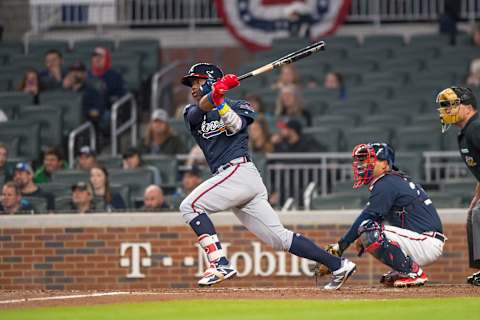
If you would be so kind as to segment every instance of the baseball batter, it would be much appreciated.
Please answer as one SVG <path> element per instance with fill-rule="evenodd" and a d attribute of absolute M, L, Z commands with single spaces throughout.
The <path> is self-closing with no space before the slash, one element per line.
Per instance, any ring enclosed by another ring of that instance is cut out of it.
<path fill-rule="evenodd" d="M 438 109 L 442 126 L 442 132 L 444 132 L 453 124 L 461 129 L 458 138 L 458 142 L 460 154 L 465 163 L 478 182 L 474 191 L 474 195 L 471 201 L 468 209 L 467 224 L 467 237 L 469 253 L 469 262 L 470 268 L 480 269 L 480 163 L 480 119 L 477 110 L 477 106 L 476 99 L 471 89 L 462 87 L 451 87 L 443 90 L 438 94 L 436 100 L 439 107 Z M 480 286 L 480 270 L 467 278 L 467 282 L 473 285 Z"/>
<path fill-rule="evenodd" d="M 336 244 L 330 245 L 341 255 L 348 246 L 358 238 L 357 244 L 360 256 L 365 250 L 383 263 L 392 268 L 392 271 L 384 275 L 380 281 L 387 286 L 406 287 L 423 285 L 428 279 L 421 267 L 431 264 L 441 256 L 446 238 L 442 233 L 442 224 L 436 210 L 428 196 L 420 185 L 415 183 L 394 165 L 395 159 L 394 150 L 386 143 L 357 144 L 352 153 L 353 161 L 352 166 L 354 178 L 354 189 L 366 185 L 371 193 L 365 207 L 346 234 Z"/>
<path fill-rule="evenodd" d="M 248 126 L 255 120 L 256 114 L 247 102 L 231 100 L 223 96 L 227 91 L 240 85 L 237 76 L 230 74 L 224 76 L 220 68 L 212 64 L 200 63 L 194 65 L 183 78 L 182 83 L 190 87 L 192 96 L 196 103 L 185 106 L 184 116 L 187 127 L 204 153 L 213 176 L 194 189 L 180 205 L 180 210 L 185 220 L 197 235 L 200 246 L 204 249 L 210 263 L 209 267 L 198 282 L 199 286 L 209 286 L 235 276 L 237 272 L 230 264 L 223 251 L 220 240 L 210 219 L 208 214 L 231 209 L 245 227 L 266 243 L 275 249 L 288 251 L 292 254 L 325 264 L 332 272 L 331 281 L 323 288 L 328 289 L 339 289 L 356 268 L 355 264 L 348 260 L 331 255 L 304 236 L 285 229 L 276 213 L 268 203 L 267 190 L 257 169 L 251 160 L 248 149 Z"/>

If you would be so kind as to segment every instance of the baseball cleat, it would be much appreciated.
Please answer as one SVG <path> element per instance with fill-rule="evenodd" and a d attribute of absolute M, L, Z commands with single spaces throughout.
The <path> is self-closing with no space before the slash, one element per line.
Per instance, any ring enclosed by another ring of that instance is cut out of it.
<path fill-rule="evenodd" d="M 352 262 L 347 259 L 343 259 L 342 262 L 341 267 L 337 270 L 332 272 L 332 276 L 330 281 L 326 286 L 325 284 L 324 289 L 329 290 L 338 290 L 344 283 L 356 270 L 356 265 Z"/>
<path fill-rule="evenodd" d="M 380 283 L 381 283 L 388 287 L 392 287 L 394 286 L 394 282 L 401 277 L 400 273 L 394 270 L 391 270 L 391 271 L 382 275 L 380 279 Z"/>
<path fill-rule="evenodd" d="M 401 288 L 410 287 L 423 286 L 428 280 L 428 278 L 426 274 L 420 269 L 418 273 L 414 273 L 409 275 L 402 276 L 396 280 L 394 281 L 393 286 L 396 287 Z"/>
<path fill-rule="evenodd" d="M 198 281 L 198 285 L 202 287 L 205 286 L 210 286 L 218 283 L 235 276 L 238 272 L 234 269 L 226 265 L 211 265 L 204 273 L 202 278 Z"/>
<path fill-rule="evenodd" d="M 480 271 L 473 274 L 468 277 L 467 278 L 467 283 L 477 286 L 480 286 Z"/>

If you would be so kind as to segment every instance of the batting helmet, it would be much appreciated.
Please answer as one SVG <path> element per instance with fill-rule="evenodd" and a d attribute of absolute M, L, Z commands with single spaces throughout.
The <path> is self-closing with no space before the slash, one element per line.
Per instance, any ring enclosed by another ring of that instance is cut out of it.
<path fill-rule="evenodd" d="M 395 153 L 393 148 L 386 143 L 369 143 L 367 144 L 360 144 L 354 147 L 352 154 L 353 161 L 352 166 L 354 182 L 353 188 L 358 188 L 365 184 L 369 184 L 373 177 L 373 173 L 376 161 L 379 160 L 385 160 L 394 171 L 399 169 L 394 165 L 395 159 Z"/>
<path fill-rule="evenodd" d="M 187 73 L 182 79 L 182 84 L 191 87 L 192 85 L 192 80 L 196 78 L 205 79 L 207 80 L 205 84 L 200 87 L 204 95 L 211 91 L 211 87 L 215 81 L 223 77 L 223 71 L 217 66 L 213 64 L 207 63 L 197 63 L 191 67 Z"/>
<path fill-rule="evenodd" d="M 461 120 L 459 116 L 459 108 L 461 104 L 466 105 L 472 105 L 473 108 L 476 109 L 476 100 L 474 94 L 470 88 L 462 87 L 450 87 L 443 90 L 437 95 L 436 102 L 439 106 L 438 110 L 442 127 L 442 132 L 444 132 L 451 126 L 449 125 L 457 123 Z"/>

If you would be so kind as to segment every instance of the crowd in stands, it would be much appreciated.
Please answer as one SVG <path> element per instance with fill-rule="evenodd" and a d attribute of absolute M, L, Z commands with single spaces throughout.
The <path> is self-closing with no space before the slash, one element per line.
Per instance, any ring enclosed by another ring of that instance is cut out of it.
<path fill-rule="evenodd" d="M 23 161 L 16 163 L 9 162 L 8 146 L 0 143 L 0 178 L 3 183 L 0 211 L 4 214 L 24 213 L 37 213 L 74 212 L 78 213 L 109 212 L 131 210 L 155 212 L 177 210 L 180 203 L 195 187 L 202 183 L 206 166 L 205 158 L 200 148 L 189 139 L 185 127 L 180 132 L 164 109 L 156 109 L 151 114 L 138 147 L 130 147 L 122 154 L 120 162 L 113 170 L 133 171 L 143 169 L 148 170 L 152 176 L 151 184 L 142 187 L 140 199 L 132 198 L 111 182 L 112 166 L 106 166 L 101 159 L 101 143 L 97 151 L 86 144 L 78 148 L 76 160 L 71 168 L 86 173 L 86 179 L 63 185 L 67 191 L 58 196 L 50 187 L 56 183 L 54 178 L 57 173 L 70 169 L 61 146 L 51 146 L 43 150 L 41 163 Z M 260 93 L 254 91 L 246 93 L 244 97 L 260 117 L 249 127 L 250 137 L 250 147 L 253 154 L 305 152 L 317 152 L 326 151 L 326 147 L 305 133 L 305 129 L 313 126 L 313 116 L 303 98 L 303 91 L 318 88 L 331 91 L 341 101 L 349 99 L 349 87 L 344 73 L 333 70 L 328 71 L 321 80 L 302 75 L 293 64 L 283 67 L 277 78 L 268 85 L 268 89 L 275 94 L 274 103 L 266 103 Z M 112 68 L 112 56 L 109 48 L 97 47 L 91 52 L 89 64 L 79 60 L 66 67 L 62 53 L 55 49 L 47 51 L 44 57 L 45 70 L 27 69 L 16 90 L 32 95 L 35 103 L 39 103 L 40 93 L 51 90 L 71 90 L 82 94 L 82 112 L 84 119 L 93 122 L 98 133 L 108 138 L 111 104 L 126 93 L 126 85 L 122 75 Z M 177 175 L 175 186 L 164 181 L 158 168 L 145 162 L 144 158 L 150 156 L 175 156 L 188 154 L 184 169 Z M 480 55 L 470 63 L 469 75 L 465 74 L 464 82 L 469 86 L 480 88 Z M 480 26 L 472 34 L 472 44 L 480 48 Z M 38 210 L 37 198 L 44 199 L 45 206 Z M 278 194 L 272 194 L 271 203 L 278 203 Z"/>

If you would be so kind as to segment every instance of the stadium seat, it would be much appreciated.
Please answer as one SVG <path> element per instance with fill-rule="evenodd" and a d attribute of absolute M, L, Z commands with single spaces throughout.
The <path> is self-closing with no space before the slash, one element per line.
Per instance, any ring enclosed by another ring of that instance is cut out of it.
<path fill-rule="evenodd" d="M 143 82 L 153 73 L 159 68 L 161 62 L 160 59 L 160 42 L 156 39 L 133 39 L 129 40 L 122 40 L 119 42 L 118 49 L 119 52 L 134 52 L 141 55 L 141 68 L 140 72 Z"/>
<path fill-rule="evenodd" d="M 73 45 L 73 51 L 79 53 L 85 53 L 90 54 L 97 47 L 105 47 L 109 49 L 110 51 L 114 51 L 115 47 L 115 43 L 113 39 L 108 39 L 92 38 L 94 39 L 89 39 L 79 40 L 75 41 Z"/>
<path fill-rule="evenodd" d="M 375 110 L 375 104 L 372 100 L 366 99 L 353 99 L 348 98 L 347 100 L 338 101 L 329 103 L 328 109 L 327 113 L 331 115 L 343 115 L 350 116 L 358 118 L 363 117 L 361 116 L 372 114 Z"/>
<path fill-rule="evenodd" d="M 396 115 L 388 113 L 380 112 L 375 113 L 377 114 L 370 115 L 366 115 L 360 118 L 360 126 L 367 127 L 375 127 L 392 128 L 404 126 L 409 122 L 409 118 L 405 116 L 397 114 Z"/>
<path fill-rule="evenodd" d="M 376 127 L 377 128 L 364 127 L 356 127 L 354 128 L 345 128 L 343 131 L 346 143 L 346 151 L 351 151 L 357 144 L 373 142 L 380 141 L 384 142 L 391 143 L 391 131 L 384 128 Z"/>
<path fill-rule="evenodd" d="M 105 166 L 108 169 L 117 169 L 122 168 L 122 161 L 123 161 L 121 156 L 116 156 L 114 157 L 109 155 L 107 156 L 103 155 L 99 155 L 97 158 L 98 162 Z"/>
<path fill-rule="evenodd" d="M 321 210 L 355 209 L 360 209 L 364 206 L 364 201 L 361 196 L 355 193 L 338 193 L 336 194 L 332 194 L 325 196 L 313 198 L 311 204 L 311 210 Z"/>
<path fill-rule="evenodd" d="M 377 48 L 398 48 L 402 47 L 406 44 L 402 35 L 367 35 L 364 39 L 362 46 L 362 47 Z"/>
<path fill-rule="evenodd" d="M 13 120 L 15 121 L 11 121 L 0 123 L 0 140 L 12 139 L 13 136 L 19 138 L 18 149 L 18 156 L 25 157 L 29 159 L 37 159 L 40 153 L 40 124 L 29 121 Z"/>
<path fill-rule="evenodd" d="M 133 208 L 133 203 L 131 203 L 130 198 L 130 189 L 128 185 L 116 184 L 110 184 L 110 188 L 112 193 L 116 193 L 120 194 L 120 195 L 125 202 L 127 208 Z"/>
<path fill-rule="evenodd" d="M 421 152 L 409 152 L 401 151 L 399 152 L 395 152 L 395 163 L 398 168 L 409 176 L 413 178 L 414 181 L 419 182 L 424 179 L 423 174 L 423 160 Z"/>
<path fill-rule="evenodd" d="M 323 152 L 334 152 L 340 150 L 341 139 L 340 132 L 341 134 L 340 128 L 324 127 L 311 127 L 303 129 L 303 134 L 312 138 L 317 141 L 322 148 L 322 150 L 318 150 L 318 152 L 322 151 Z"/>
<path fill-rule="evenodd" d="M 429 112 L 425 114 L 419 114 L 415 115 L 412 119 L 411 125 L 414 126 L 422 126 L 432 128 L 432 132 L 436 128 L 440 133 L 440 129 L 441 125 L 438 117 L 438 113 L 432 114 L 434 112 Z"/>
<path fill-rule="evenodd" d="M 458 144 L 458 130 L 455 128 L 450 128 L 450 129 L 443 133 L 441 133 L 441 144 L 442 150 L 450 151 L 455 150 L 455 151 L 459 149 Z M 439 124 L 438 131 L 439 134 L 441 131 L 440 126 L 440 122 Z"/>
<path fill-rule="evenodd" d="M 346 115 L 338 114 L 334 115 L 330 114 L 325 114 L 323 115 L 318 115 L 313 118 L 313 124 L 312 122 L 313 127 L 331 127 L 335 128 L 354 127 L 357 122 L 357 117 L 350 117 Z"/>
<path fill-rule="evenodd" d="M 350 49 L 357 48 L 359 45 L 358 39 L 357 37 L 352 35 L 353 36 L 339 36 L 329 37 L 325 38 L 326 45 L 328 46 L 328 50 L 331 48 L 339 48 Z"/>
<path fill-rule="evenodd" d="M 424 64 L 420 57 L 409 59 L 404 59 L 400 58 L 381 61 L 379 62 L 378 67 L 379 71 L 384 72 L 417 72 L 423 69 Z"/>
<path fill-rule="evenodd" d="M 409 127 L 405 127 L 397 128 L 395 131 L 397 139 L 396 140 L 396 150 L 407 151 L 424 151 L 426 150 L 437 151 L 441 150 L 441 143 L 440 134 L 432 134 L 432 128 L 423 126 L 411 126 Z"/>
<path fill-rule="evenodd" d="M 161 178 L 162 184 L 175 184 L 177 180 L 178 165 L 178 161 L 175 157 L 152 155 L 144 155 L 143 158 L 145 164 L 150 165 L 155 167 L 159 170 Z"/>
<path fill-rule="evenodd" d="M 54 49 L 55 49 L 63 53 L 67 53 L 69 49 L 69 45 L 68 41 L 62 40 L 35 40 L 29 43 L 28 44 L 28 53 L 29 55 L 34 54 L 38 54 L 43 55 L 48 51 Z"/>
<path fill-rule="evenodd" d="M 365 47 L 361 47 L 354 50 L 352 50 L 348 51 L 348 58 L 350 58 L 371 59 L 373 56 L 378 61 L 387 59 L 392 58 L 394 50 L 387 48 Z"/>
<path fill-rule="evenodd" d="M 54 195 L 55 196 L 69 196 L 71 193 L 71 185 L 64 183 L 51 182 L 47 183 L 44 183 L 41 185 L 41 189 L 46 192 L 48 192 Z"/>
<path fill-rule="evenodd" d="M 397 72 L 381 71 L 383 72 L 378 72 L 366 73 L 361 75 L 362 83 L 365 86 L 372 86 L 384 84 L 388 84 L 392 86 L 400 87 L 406 84 L 407 78 L 407 72 Z"/>
<path fill-rule="evenodd" d="M 411 36 L 409 41 L 408 42 L 408 46 L 419 47 L 419 48 L 430 47 L 439 47 L 439 48 L 450 45 L 449 44 L 449 36 L 448 36 L 444 34 L 434 33 L 436 34 L 415 34 Z"/>
<path fill-rule="evenodd" d="M 26 199 L 32 206 L 35 213 L 46 213 L 47 211 L 47 202 L 46 198 L 42 197 L 23 197 L 23 199 Z"/>
<path fill-rule="evenodd" d="M 406 47 L 396 48 L 392 50 L 393 54 L 392 58 L 397 59 L 395 60 L 401 59 L 412 60 L 420 58 L 425 59 L 434 59 L 440 56 L 440 48 L 437 46 L 428 46 L 420 47 L 404 46 Z"/>
<path fill-rule="evenodd" d="M 62 170 L 54 172 L 52 176 L 52 182 L 69 186 L 71 186 L 79 182 L 88 182 L 90 178 L 90 174 L 86 171 L 80 170 L 74 170 L 68 169 L 70 170 Z"/>
<path fill-rule="evenodd" d="M 55 212 L 58 213 L 72 213 L 72 206 L 71 208 L 72 202 L 71 195 L 67 195 L 69 196 L 55 196 Z"/>
<path fill-rule="evenodd" d="M 154 180 L 154 175 L 152 171 L 147 168 L 143 168 L 139 169 L 133 169 L 129 170 L 117 169 L 110 169 L 109 174 L 110 183 L 115 185 L 124 185 L 128 186 L 130 190 L 130 194 L 129 203 L 133 204 L 136 199 L 142 199 L 145 188 L 152 184 Z"/>
<path fill-rule="evenodd" d="M 134 52 L 128 53 L 112 54 L 112 68 L 120 73 L 123 77 L 127 85 L 127 88 L 132 91 L 138 90 L 140 87 L 140 56 Z"/>
<path fill-rule="evenodd" d="M 63 132 L 62 110 L 48 106 L 32 105 L 34 106 L 21 106 L 19 109 L 18 118 L 21 120 L 40 124 L 40 138 L 41 148 L 48 146 L 61 146 L 63 141 L 62 131 Z"/>
<path fill-rule="evenodd" d="M 26 93 L 20 92 L 0 92 L 0 107 L 3 111 L 10 109 L 8 108 L 12 108 L 12 114 L 14 117 L 16 109 L 17 108 L 24 105 L 30 105 L 33 103 L 33 99 L 32 95 Z"/>
<path fill-rule="evenodd" d="M 337 72 L 341 74 L 346 73 L 357 73 L 361 74 L 375 71 L 377 68 L 377 62 L 373 60 L 369 59 L 349 59 L 347 60 L 343 60 L 341 64 L 335 63 L 329 63 L 329 71 Z"/>
<path fill-rule="evenodd" d="M 49 91 L 40 94 L 40 99 L 41 104 L 43 104 L 59 108 L 63 111 L 63 129 L 65 135 L 83 123 L 84 121 L 82 110 L 82 97 L 81 93 L 59 90 Z"/>
<path fill-rule="evenodd" d="M 429 197 L 432 201 L 432 202 L 436 209 L 441 208 L 460 208 L 464 207 L 461 196 L 452 196 L 451 194 L 447 194 L 443 192 L 438 192 L 432 191 L 434 192 L 428 192 Z"/>

